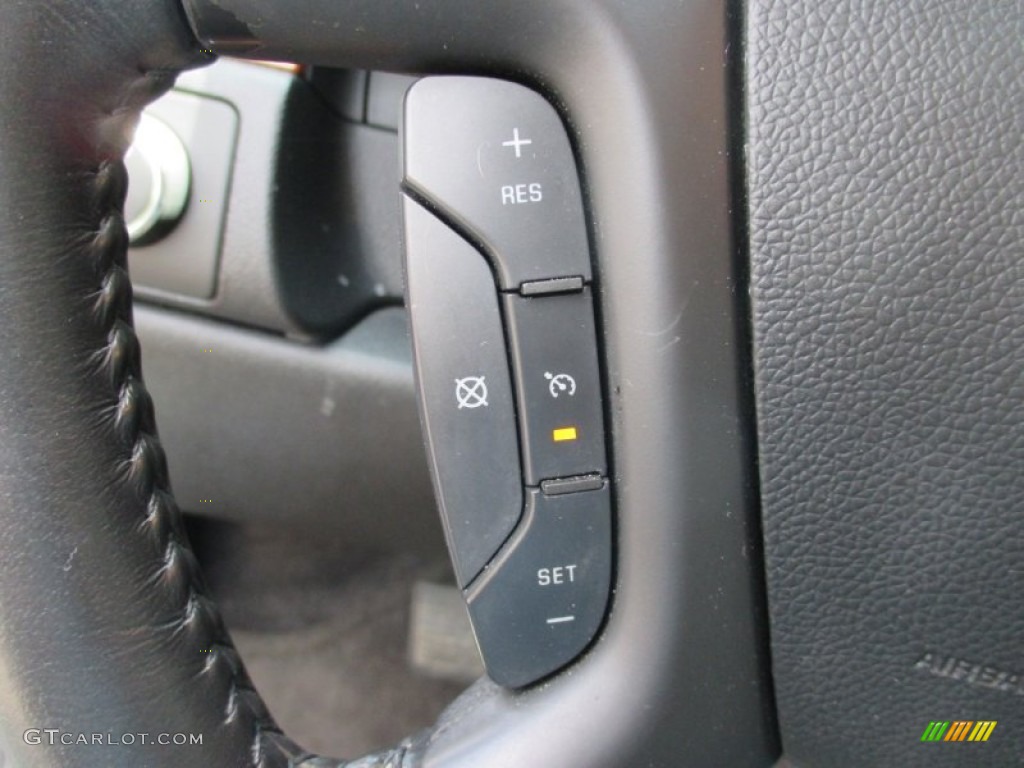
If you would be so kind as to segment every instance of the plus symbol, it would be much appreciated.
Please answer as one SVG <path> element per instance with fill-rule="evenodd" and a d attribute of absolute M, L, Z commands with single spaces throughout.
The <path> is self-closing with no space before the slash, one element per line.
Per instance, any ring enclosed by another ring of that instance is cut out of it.
<path fill-rule="evenodd" d="M 521 149 L 523 146 L 532 144 L 532 141 L 528 139 L 520 139 L 518 128 L 516 127 L 513 132 L 513 140 L 502 142 L 502 146 L 510 147 L 514 148 L 517 159 L 521 157 Z"/>

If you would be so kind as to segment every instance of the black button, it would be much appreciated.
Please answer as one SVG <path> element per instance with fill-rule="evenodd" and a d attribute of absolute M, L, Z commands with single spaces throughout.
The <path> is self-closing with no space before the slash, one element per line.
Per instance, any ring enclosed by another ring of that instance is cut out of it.
<path fill-rule="evenodd" d="M 574 294 L 532 298 L 509 295 L 504 297 L 509 326 L 515 380 L 520 408 L 520 425 L 523 438 L 524 475 L 527 485 L 536 485 L 543 479 L 605 472 L 604 433 L 592 303 L 589 290 Z"/>
<path fill-rule="evenodd" d="M 477 251 L 415 202 L 405 199 L 406 278 L 420 407 L 439 505 L 459 584 L 465 586 L 474 578 L 510 534 L 521 516 L 522 495 L 517 432 L 504 337 L 493 277 L 485 261 Z"/>
<path fill-rule="evenodd" d="M 468 77 L 430 77 L 413 84 L 406 97 L 404 131 L 405 183 L 445 210 L 473 233 L 496 254 L 499 283 L 503 289 L 517 290 L 522 282 L 565 276 L 590 277 L 590 263 L 576 166 L 563 125 L 552 107 L 538 94 L 520 85 L 502 81 Z"/>
<path fill-rule="evenodd" d="M 487 568 L 467 598 L 477 640 L 489 676 L 500 684 L 518 688 L 548 675 L 575 658 L 593 638 L 602 621 L 607 602 L 611 575 L 611 536 L 609 492 L 607 486 L 600 490 L 548 497 L 536 489 L 528 491 L 526 520 L 494 565 Z"/>

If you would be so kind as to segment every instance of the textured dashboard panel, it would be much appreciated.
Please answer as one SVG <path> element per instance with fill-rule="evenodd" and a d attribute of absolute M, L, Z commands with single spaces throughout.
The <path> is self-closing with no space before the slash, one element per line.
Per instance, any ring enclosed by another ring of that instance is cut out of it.
<path fill-rule="evenodd" d="M 856 2 L 819 0 L 784 3 L 755 0 L 747 16 L 748 164 L 751 269 L 761 481 L 775 680 L 784 750 L 800 766 L 871 766 L 1018 765 L 1024 756 L 1024 215 L 1024 6 L 1019 2 Z M 921 743 L 922 732 L 932 720 L 996 720 L 999 724 L 986 744 Z"/>

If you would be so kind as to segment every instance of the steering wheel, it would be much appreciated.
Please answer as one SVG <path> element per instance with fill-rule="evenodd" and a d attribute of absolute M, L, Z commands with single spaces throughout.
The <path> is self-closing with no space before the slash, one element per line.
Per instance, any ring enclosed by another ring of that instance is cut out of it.
<path fill-rule="evenodd" d="M 769 766 L 782 752 L 798 765 L 1007 765 L 1021 760 L 1024 510 L 1024 65 L 1021 4 L 752 0 L 743 7 L 721 0 L 432 2 L 219 0 L 8 0 L 0 10 L 0 197 L 0 765 L 33 766 L 512 766 Z M 617 499 L 615 594 L 602 636 L 578 663 L 535 688 L 512 692 L 482 680 L 456 701 L 435 727 L 385 752 L 348 763 L 309 754 L 280 732 L 246 674 L 188 543 L 171 489 L 134 331 L 123 205 L 128 181 L 122 159 L 142 108 L 216 53 L 422 73 L 460 72 L 516 79 L 543 93 L 563 115 L 581 165 L 596 257 Z M 921 744 L 921 730 L 937 720 L 998 721 L 983 758 Z"/>

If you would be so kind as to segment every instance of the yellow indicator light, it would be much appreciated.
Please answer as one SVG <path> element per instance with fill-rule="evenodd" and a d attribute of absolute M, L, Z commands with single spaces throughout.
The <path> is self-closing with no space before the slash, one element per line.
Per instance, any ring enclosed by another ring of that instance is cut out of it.
<path fill-rule="evenodd" d="M 577 439 L 577 429 L 574 427 L 562 427 L 553 430 L 552 435 L 554 442 L 573 441 Z"/>

